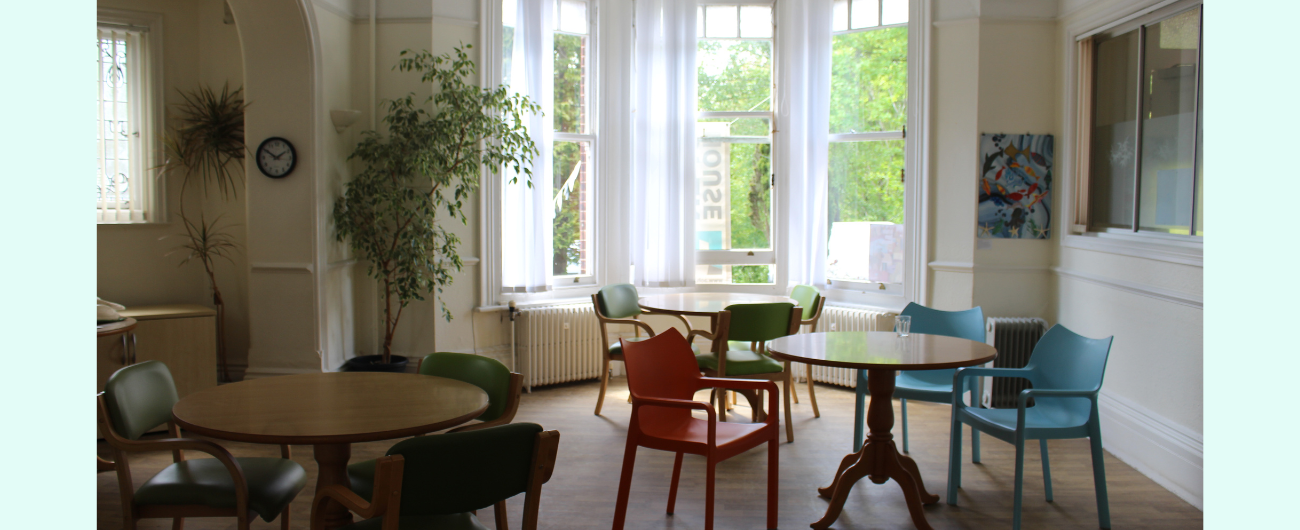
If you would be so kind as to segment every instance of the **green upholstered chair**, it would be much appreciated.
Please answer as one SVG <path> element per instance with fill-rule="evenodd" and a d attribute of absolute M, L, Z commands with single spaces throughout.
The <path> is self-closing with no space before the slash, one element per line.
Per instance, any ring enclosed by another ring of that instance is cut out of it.
<path fill-rule="evenodd" d="M 552 475 L 560 435 L 531 422 L 498 426 L 472 431 L 411 438 L 394 445 L 377 463 L 373 499 L 369 501 L 341 485 L 333 485 L 318 491 L 313 504 L 312 530 L 324 529 L 321 505 L 327 500 L 335 500 L 365 519 L 342 528 L 348 530 L 487 530 L 472 512 L 494 505 L 498 529 L 507 528 L 503 501 L 520 493 L 526 493 L 522 526 L 524 530 L 536 530 L 539 510 L 541 487 Z"/>
<path fill-rule="evenodd" d="M 806 285 L 797 285 L 792 291 L 790 295 L 802 309 L 802 315 L 801 326 L 808 326 L 808 332 L 816 332 L 824 308 L 825 300 L 816 288 Z M 820 417 L 819 409 L 816 400 L 813 380 L 811 373 L 811 366 L 805 366 L 805 373 L 810 399 L 815 417 Z M 728 343 L 731 350 L 752 350 L 754 345 L 751 343 L 733 340 Z M 790 392 L 793 403 L 798 404 L 799 400 L 796 387 L 792 386 Z"/>
<path fill-rule="evenodd" d="M 444 377 L 470 383 L 484 390 L 489 395 L 489 407 L 476 419 L 482 422 L 460 426 L 448 432 L 452 433 L 483 429 L 510 423 L 518 411 L 523 379 L 521 374 L 511 372 L 504 364 L 492 358 L 471 354 L 444 352 L 428 354 L 420 361 L 418 373 L 422 375 Z M 369 500 L 375 482 L 376 460 L 367 460 L 348 465 L 348 475 L 352 491 Z"/>
<path fill-rule="evenodd" d="M 180 528 L 184 517 L 236 517 L 238 529 L 248 530 L 251 516 L 259 515 L 269 523 L 279 514 L 282 529 L 289 529 L 289 504 L 306 484 L 306 473 L 302 466 L 289 459 L 287 445 L 281 448 L 283 458 L 235 458 L 226 449 L 211 441 L 181 437 L 179 428 L 172 420 L 171 408 L 178 400 L 173 378 L 166 365 L 158 361 L 146 361 L 120 369 L 110 377 L 98 399 L 100 429 L 113 453 L 123 507 L 123 528 L 135 530 L 137 520 L 145 518 L 173 518 L 173 528 Z M 143 451 L 172 451 L 174 462 L 148 480 L 137 490 L 133 486 L 128 454 Z M 139 440 L 144 433 L 163 423 L 168 423 L 170 439 Z M 212 459 L 185 460 L 185 449 L 211 454 Z"/>
<path fill-rule="evenodd" d="M 628 284 L 615 284 L 601 288 L 597 293 L 592 295 L 592 299 L 596 317 L 599 323 L 602 343 L 602 364 L 599 395 L 594 414 L 599 415 L 602 409 L 607 388 L 611 361 L 623 361 L 622 347 L 617 340 L 610 344 L 608 325 L 630 325 L 635 327 L 637 336 L 623 340 L 636 341 L 655 336 L 651 326 L 637 319 L 644 312 L 639 305 L 639 296 L 634 285 Z M 644 338 L 639 333 L 643 329 L 648 333 Z"/>
<path fill-rule="evenodd" d="M 697 364 L 705 376 L 750 379 L 763 379 L 781 382 L 784 396 L 787 442 L 793 442 L 793 432 L 790 393 L 792 389 L 790 362 L 777 361 L 766 354 L 766 341 L 797 333 L 802 319 L 802 309 L 790 303 L 766 303 L 762 304 L 733 304 L 718 313 L 717 326 L 712 333 L 702 330 L 692 330 L 688 338 L 688 342 L 698 335 L 712 340 L 711 351 L 696 356 Z M 750 393 L 742 393 L 748 399 L 755 414 L 754 420 L 758 421 L 757 411 L 761 410 L 761 403 L 757 396 Z M 754 350 L 736 350 L 729 347 L 729 341 L 749 342 L 755 345 Z M 715 393 L 720 400 L 717 404 L 720 419 L 725 420 L 726 400 L 725 393 Z"/>

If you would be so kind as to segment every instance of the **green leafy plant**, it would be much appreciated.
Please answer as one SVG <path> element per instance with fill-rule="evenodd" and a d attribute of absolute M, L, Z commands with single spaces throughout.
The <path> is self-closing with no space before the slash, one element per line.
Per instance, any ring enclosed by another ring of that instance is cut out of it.
<path fill-rule="evenodd" d="M 193 180 L 198 179 L 204 194 L 213 187 L 219 190 L 223 199 L 235 197 L 243 182 L 243 162 L 246 149 L 244 133 L 244 112 L 247 107 L 240 87 L 232 91 L 225 84 L 220 94 L 206 87 L 200 87 L 192 92 L 179 91 L 184 101 L 177 105 L 177 116 L 164 137 L 166 161 L 161 168 L 162 176 L 178 170 L 183 176 L 180 197 L 180 215 L 187 240 L 176 250 L 188 252 L 180 266 L 196 259 L 203 263 L 213 295 L 213 303 L 217 311 L 217 344 L 221 374 L 224 380 L 230 381 L 227 364 L 225 336 L 225 307 L 215 273 L 214 262 L 218 257 L 232 261 L 229 255 L 239 249 L 225 226 L 219 226 L 220 216 L 209 223 L 201 211 L 198 223 L 188 217 L 186 210 L 186 193 Z"/>
<path fill-rule="evenodd" d="M 526 113 L 540 113 L 540 107 L 524 96 L 510 93 L 506 88 L 483 89 L 468 82 L 476 70 L 466 51 L 472 45 L 455 48 L 453 53 L 435 56 L 429 52 L 402 51 L 395 70 L 421 73 L 423 82 L 434 84 L 436 94 L 418 106 L 414 94 L 388 102 L 387 114 L 383 119 L 387 134 L 367 130 L 349 158 L 364 162 L 364 169 L 348 184 L 343 196 L 336 201 L 333 214 L 337 240 L 348 242 L 351 249 L 369 262 L 367 273 L 381 283 L 385 331 L 381 362 L 390 363 L 393 336 L 404 309 L 413 302 L 453 282 L 452 272 L 461 270 L 462 262 L 457 250 L 460 239 L 437 222 L 440 213 L 465 224 L 464 204 L 477 189 L 482 167 L 493 171 L 508 166 L 525 175 L 531 188 L 531 171 L 526 165 L 538 152 L 522 123 Z M 443 301 L 440 307 L 448 322 L 452 318 Z"/>

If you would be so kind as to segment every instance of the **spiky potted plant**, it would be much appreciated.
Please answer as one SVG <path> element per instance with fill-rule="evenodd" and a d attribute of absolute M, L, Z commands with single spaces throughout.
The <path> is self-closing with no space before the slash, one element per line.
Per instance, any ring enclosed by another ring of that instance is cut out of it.
<path fill-rule="evenodd" d="M 439 213 L 465 224 L 464 205 L 477 190 L 483 167 L 494 173 L 506 165 L 531 178 L 527 164 L 538 152 L 523 125 L 524 114 L 540 112 L 540 107 L 524 96 L 510 93 L 506 88 L 484 89 L 468 82 L 476 69 L 465 50 L 473 46 L 465 45 L 438 57 L 429 52 L 402 51 L 395 70 L 421 73 L 423 82 L 434 84 L 435 95 L 419 103 L 412 94 L 388 102 L 383 133 L 367 130 L 349 158 L 361 161 L 365 168 L 348 184 L 343 196 L 336 201 L 333 214 L 337 240 L 347 242 L 354 253 L 368 262 L 367 273 L 380 284 L 384 332 L 381 354 L 354 357 L 345 365 L 345 370 L 402 371 L 406 359 L 392 354 L 393 339 L 404 308 L 434 291 L 440 295 L 463 265 L 457 250 L 460 239 L 437 222 Z M 445 319 L 453 319 L 444 301 L 438 300 Z"/>

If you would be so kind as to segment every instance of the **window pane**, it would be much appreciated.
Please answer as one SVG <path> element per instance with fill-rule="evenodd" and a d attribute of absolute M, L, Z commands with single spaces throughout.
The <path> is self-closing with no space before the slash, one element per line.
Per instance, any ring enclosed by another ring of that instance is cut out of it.
<path fill-rule="evenodd" d="M 1136 30 L 1099 43 L 1095 55 L 1093 121 L 1091 148 L 1089 196 L 1090 210 L 1089 222 L 1092 229 L 1117 228 L 1132 228 L 1134 196 L 1134 180 L 1137 143 L 1136 139 L 1138 48 L 1138 33 Z"/>
<path fill-rule="evenodd" d="M 697 147 L 697 205 L 696 216 L 697 248 L 704 250 L 752 249 L 770 249 L 771 219 L 771 148 L 767 134 L 769 126 L 767 119 L 743 119 L 739 120 L 703 120 L 698 124 L 701 139 Z M 735 137 L 754 133 L 755 140 L 751 142 L 738 141 Z"/>
<path fill-rule="evenodd" d="M 588 25 L 587 2 L 578 0 L 560 0 L 558 7 L 557 27 L 559 31 L 570 33 L 583 34 L 589 34 Z"/>
<path fill-rule="evenodd" d="M 740 36 L 744 38 L 771 38 L 773 33 L 772 14 L 772 8 L 765 6 L 742 6 L 740 9 Z"/>
<path fill-rule="evenodd" d="M 698 111 L 765 111 L 770 109 L 772 41 L 724 41 L 701 39 L 698 46 Z"/>
<path fill-rule="evenodd" d="M 908 0 L 882 0 L 882 12 L 881 21 L 882 25 L 900 24 L 908 22 Z"/>
<path fill-rule="evenodd" d="M 849 0 L 835 0 L 833 6 L 832 31 L 844 31 L 849 29 Z"/>
<path fill-rule="evenodd" d="M 738 25 L 736 6 L 706 6 L 705 36 L 711 38 L 736 38 L 738 35 Z"/>
<path fill-rule="evenodd" d="M 574 35 L 556 34 L 554 38 L 554 46 L 553 125 L 556 131 L 571 133 L 587 133 L 587 97 L 585 80 L 587 75 L 587 37 Z"/>
<path fill-rule="evenodd" d="M 842 133 L 884 131 L 901 131 L 907 122 L 907 27 L 897 27 L 877 30 L 835 35 L 833 39 L 833 49 L 830 133 Z"/>
<path fill-rule="evenodd" d="M 700 284 L 769 284 L 774 283 L 774 268 L 770 265 L 697 265 L 696 282 Z"/>
<path fill-rule="evenodd" d="M 1141 229 L 1182 234 L 1189 234 L 1193 203 L 1198 71 L 1200 23 L 1199 9 L 1193 9 L 1148 26 L 1144 49 L 1142 146 L 1141 151 L 1141 179 L 1139 219 Z"/>
<path fill-rule="evenodd" d="M 827 276 L 833 279 L 888 283 L 903 283 L 903 240 L 904 187 L 899 171 L 904 167 L 905 139 L 861 142 L 834 142 L 830 143 L 828 197 L 830 238 L 828 243 Z"/>
<path fill-rule="evenodd" d="M 552 276 L 575 275 L 588 275 L 592 256 L 587 253 L 593 247 L 590 243 L 591 186 L 590 171 L 591 142 L 570 142 L 556 141 L 554 145 L 553 182 L 555 218 L 553 224 L 553 255 Z"/>
<path fill-rule="evenodd" d="M 851 20 L 851 29 L 858 29 L 872 27 L 879 25 L 879 20 L 880 10 L 879 0 L 854 0 L 852 5 Z"/>

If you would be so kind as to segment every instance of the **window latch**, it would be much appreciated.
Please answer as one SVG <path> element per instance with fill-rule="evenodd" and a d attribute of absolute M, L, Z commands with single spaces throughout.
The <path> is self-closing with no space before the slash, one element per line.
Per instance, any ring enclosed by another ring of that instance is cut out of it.
<path fill-rule="evenodd" d="M 900 177 L 900 183 L 904 183 L 905 185 L 905 168 L 900 168 L 899 179 Z"/>

